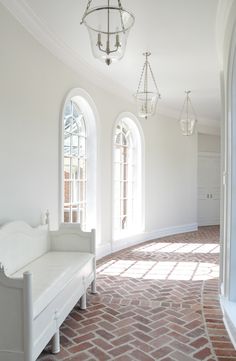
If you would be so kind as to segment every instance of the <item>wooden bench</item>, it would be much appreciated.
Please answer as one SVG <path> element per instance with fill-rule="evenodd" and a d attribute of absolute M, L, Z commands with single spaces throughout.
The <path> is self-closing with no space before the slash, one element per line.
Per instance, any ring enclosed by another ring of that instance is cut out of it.
<path fill-rule="evenodd" d="M 91 292 L 96 293 L 95 231 L 87 232 L 82 232 L 79 225 L 63 224 L 58 231 L 49 231 L 47 225 L 33 228 L 25 223 L 16 221 L 6 224 L 0 228 L 0 355 L 0 361 L 34 361 L 52 338 L 52 352 L 57 354 L 60 350 L 59 333 L 59 327 L 79 300 L 81 309 L 86 308 L 86 290 L 91 284 Z"/>

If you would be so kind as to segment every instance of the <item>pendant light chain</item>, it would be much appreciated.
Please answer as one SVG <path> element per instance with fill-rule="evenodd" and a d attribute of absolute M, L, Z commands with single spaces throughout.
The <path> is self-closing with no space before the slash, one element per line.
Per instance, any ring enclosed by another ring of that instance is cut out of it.
<path fill-rule="evenodd" d="M 125 33 L 124 20 L 123 22 L 122 11 L 123 9 L 121 4 L 121 0 L 118 0 L 118 6 L 120 10 L 120 16 L 121 22 L 123 33 Z"/>
<path fill-rule="evenodd" d="M 190 129 L 189 118 L 189 92 L 187 92 L 187 109 L 186 107 L 187 113 L 187 131 L 189 134 Z"/>
<path fill-rule="evenodd" d="M 147 52 L 147 53 L 142 54 L 146 56 L 146 59 L 144 64 L 142 70 L 138 86 L 137 90 L 137 94 L 140 90 L 140 89 L 143 78 L 144 76 L 144 92 L 147 92 L 148 86 L 148 69 L 149 69 L 151 76 L 152 79 L 155 86 L 156 91 L 158 92 L 159 97 L 160 99 L 160 94 L 158 88 L 153 72 L 150 64 L 148 60 L 148 56 L 151 55 L 151 54 Z M 145 73 L 145 78 L 144 75 L 144 71 Z"/>
<path fill-rule="evenodd" d="M 137 91 L 136 93 L 139 93 L 142 81 L 145 68 L 146 64 L 145 62 L 144 65 L 143 65 L 140 78 Z"/>
<path fill-rule="evenodd" d="M 185 98 L 182 108 L 180 114 L 179 118 L 181 118 L 182 115 L 184 111 L 186 104 L 187 98 Z"/>
<path fill-rule="evenodd" d="M 144 92 L 148 93 L 147 92 L 148 88 L 148 65 L 147 54 L 146 52 L 146 57 L 145 68 L 145 72 L 144 87 Z"/>
<path fill-rule="evenodd" d="M 92 1 L 93 0 L 89 0 L 86 8 L 84 14 L 80 23 L 81 24 L 83 24 L 84 20 L 91 5 Z"/>
<path fill-rule="evenodd" d="M 122 10 L 123 10 L 121 3 L 121 0 L 118 0 L 118 5 L 121 11 Z"/>
<path fill-rule="evenodd" d="M 149 67 L 152 78 L 156 89 L 159 95 L 159 98 L 160 96 L 157 85 L 153 72 L 149 62 L 148 63 Z"/>
<path fill-rule="evenodd" d="M 189 92 L 187 92 L 187 119 L 189 119 Z"/>
<path fill-rule="evenodd" d="M 196 119 L 197 117 L 197 116 L 194 108 L 192 104 L 192 102 L 189 96 L 189 103 L 192 109 L 193 113 L 195 117 Z"/>
<path fill-rule="evenodd" d="M 110 0 L 108 0 L 107 18 L 107 43 L 106 50 L 108 56 L 110 53 Z"/>

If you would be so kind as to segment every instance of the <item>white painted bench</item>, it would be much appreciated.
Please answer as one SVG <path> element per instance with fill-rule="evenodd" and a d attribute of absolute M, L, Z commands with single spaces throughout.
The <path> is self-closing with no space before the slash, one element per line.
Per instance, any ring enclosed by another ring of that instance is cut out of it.
<path fill-rule="evenodd" d="M 23 222 L 11 222 L 0 228 L 0 355 L 0 361 L 34 361 L 52 338 L 52 353 L 60 352 L 59 327 L 80 298 L 80 305 L 82 309 L 86 308 L 86 290 L 91 283 L 91 293 L 96 293 L 95 231 L 87 232 L 82 232 L 79 225 L 62 224 L 58 231 L 48 231 L 48 225 L 33 228 Z"/>

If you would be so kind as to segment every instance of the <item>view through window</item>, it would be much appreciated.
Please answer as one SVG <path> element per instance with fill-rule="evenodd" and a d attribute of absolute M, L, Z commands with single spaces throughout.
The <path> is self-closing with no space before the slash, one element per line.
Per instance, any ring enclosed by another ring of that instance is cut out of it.
<path fill-rule="evenodd" d="M 87 151 L 86 153 L 87 139 L 86 126 L 84 116 L 77 104 L 71 100 L 66 105 L 64 115 L 64 222 L 68 223 L 80 223 L 82 229 L 86 229 L 86 196 L 87 174 Z"/>

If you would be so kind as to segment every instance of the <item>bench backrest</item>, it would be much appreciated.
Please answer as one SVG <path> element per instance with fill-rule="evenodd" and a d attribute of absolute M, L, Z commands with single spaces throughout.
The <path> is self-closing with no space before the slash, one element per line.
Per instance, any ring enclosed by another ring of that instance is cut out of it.
<path fill-rule="evenodd" d="M 4 267 L 6 274 L 10 275 L 14 273 L 40 256 L 48 251 L 50 247 L 48 235 L 48 226 L 40 226 L 36 228 L 33 228 L 24 222 L 17 221 L 15 222 L 8 223 L 0 228 L 0 263 L 2 263 Z"/>

